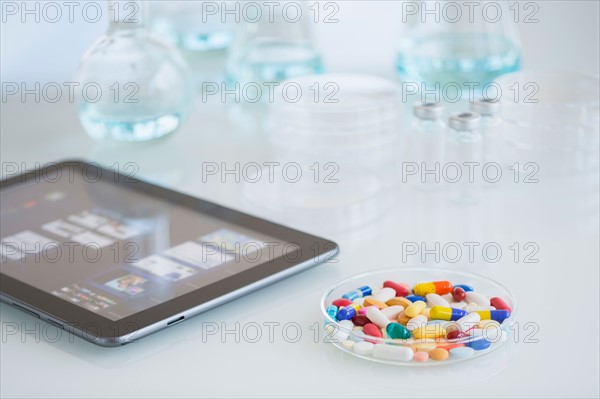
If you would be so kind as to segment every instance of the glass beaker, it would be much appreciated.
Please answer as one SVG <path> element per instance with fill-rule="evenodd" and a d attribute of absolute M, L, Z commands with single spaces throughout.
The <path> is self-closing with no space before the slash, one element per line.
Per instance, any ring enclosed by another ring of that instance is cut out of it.
<path fill-rule="evenodd" d="M 148 3 L 150 25 L 153 30 L 174 45 L 182 49 L 193 51 L 203 51 L 222 50 L 228 48 L 233 41 L 234 33 L 234 16 L 226 13 L 231 7 L 227 5 L 231 2 L 221 2 L 197 1 L 153 1 Z"/>
<path fill-rule="evenodd" d="M 294 77 L 319 73 L 323 71 L 322 60 L 313 43 L 311 32 L 311 25 L 312 21 L 306 2 L 282 2 L 274 13 L 269 13 L 262 11 L 255 18 L 247 14 L 240 26 L 229 54 L 226 69 L 227 82 L 229 85 L 253 83 L 280 82 Z"/>
<path fill-rule="evenodd" d="M 112 139 L 120 141 L 144 141 L 159 138 L 176 130 L 185 118 L 193 93 L 186 62 L 175 49 L 153 34 L 144 24 L 144 7 L 141 2 L 129 2 L 110 1 L 109 6 L 111 21 L 108 31 L 86 52 L 81 61 L 75 77 L 81 88 L 77 101 L 80 121 L 88 134 L 95 139 Z M 116 11 L 132 5 L 136 5 L 130 13 Z"/>
<path fill-rule="evenodd" d="M 402 20 L 405 30 L 401 41 L 397 59 L 397 71 L 403 80 L 423 84 L 428 88 L 443 87 L 449 84 L 459 85 L 463 90 L 468 89 L 470 84 L 477 83 L 476 89 L 481 97 L 481 86 L 492 81 L 500 75 L 520 69 L 521 61 L 521 53 L 519 37 L 510 3 L 489 1 L 460 3 L 445 0 L 406 2 L 403 6 Z"/>

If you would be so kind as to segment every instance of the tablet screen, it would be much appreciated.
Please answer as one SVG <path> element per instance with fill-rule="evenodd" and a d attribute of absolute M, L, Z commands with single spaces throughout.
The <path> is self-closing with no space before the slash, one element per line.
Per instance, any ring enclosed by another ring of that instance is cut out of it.
<path fill-rule="evenodd" d="M 292 244 L 165 200 L 82 174 L 73 173 L 53 180 L 50 176 L 3 189 L 1 193 L 1 238 L 2 273 L 114 321 L 124 318 L 268 261 L 289 251 Z"/>

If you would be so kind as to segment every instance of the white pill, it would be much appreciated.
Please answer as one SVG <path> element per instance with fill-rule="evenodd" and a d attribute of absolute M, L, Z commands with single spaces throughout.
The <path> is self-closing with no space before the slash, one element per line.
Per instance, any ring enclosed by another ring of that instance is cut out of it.
<path fill-rule="evenodd" d="M 393 288 L 387 287 L 383 287 L 376 295 L 372 296 L 377 300 L 385 303 L 396 296 L 396 292 Z"/>
<path fill-rule="evenodd" d="M 375 307 L 368 307 L 366 313 L 367 318 L 373 323 L 377 325 L 380 328 L 385 328 L 390 322 L 390 321 L 380 310 Z"/>
<path fill-rule="evenodd" d="M 450 306 L 451 308 L 460 309 L 464 309 L 468 306 L 466 303 L 462 302 L 450 302 Z"/>
<path fill-rule="evenodd" d="M 448 301 L 443 298 L 439 295 L 437 294 L 431 293 L 426 295 L 426 297 L 427 303 L 429 307 L 437 306 L 450 307 L 450 305 Z"/>
<path fill-rule="evenodd" d="M 352 349 L 355 344 L 355 342 L 350 340 L 345 340 L 347 341 L 342 342 L 342 346 L 346 349 L 348 350 Z"/>
<path fill-rule="evenodd" d="M 383 344 L 378 344 L 374 346 L 372 352 L 373 356 L 381 359 L 402 361 L 407 362 L 412 360 L 414 353 L 412 349 L 407 347 L 398 346 Z"/>
<path fill-rule="evenodd" d="M 490 306 L 490 300 L 482 295 L 475 292 L 467 292 L 466 294 L 466 298 L 468 302 L 472 302 L 480 306 Z"/>
<path fill-rule="evenodd" d="M 469 347 L 455 347 L 457 348 L 453 348 L 449 351 L 451 358 L 459 359 L 463 359 L 471 357 L 474 353 L 474 349 Z"/>
<path fill-rule="evenodd" d="M 426 316 L 424 315 L 417 315 L 409 320 L 406 325 L 406 327 L 409 331 L 413 331 L 417 328 L 421 327 L 426 324 L 428 320 Z"/>
<path fill-rule="evenodd" d="M 365 341 L 361 341 L 354 344 L 353 349 L 354 352 L 360 355 L 367 355 L 371 354 L 373 350 L 375 345 L 369 342 Z"/>
<path fill-rule="evenodd" d="M 390 306 L 381 310 L 381 312 L 389 319 L 393 319 L 391 320 L 397 319 L 398 315 L 404 310 L 404 307 L 399 305 L 393 305 L 395 306 Z"/>
<path fill-rule="evenodd" d="M 454 300 L 454 299 L 451 293 L 447 294 L 442 295 L 442 298 L 449 302 L 455 301 Z"/>
<path fill-rule="evenodd" d="M 477 327 L 478 324 L 480 320 L 481 319 L 479 314 L 477 313 L 469 313 L 456 321 L 456 325 L 457 325 L 460 331 L 464 332 L 473 327 Z"/>
<path fill-rule="evenodd" d="M 468 305 L 463 309 L 469 313 L 472 312 L 480 311 L 495 310 L 495 307 L 491 306 L 486 306 L 472 305 Z"/>
<path fill-rule="evenodd" d="M 330 342 L 337 343 L 341 343 L 348 339 L 349 331 L 353 330 L 353 323 L 349 320 L 343 320 L 338 323 L 340 325 L 334 327 L 332 332 L 328 327 L 327 332 L 327 337 Z"/>

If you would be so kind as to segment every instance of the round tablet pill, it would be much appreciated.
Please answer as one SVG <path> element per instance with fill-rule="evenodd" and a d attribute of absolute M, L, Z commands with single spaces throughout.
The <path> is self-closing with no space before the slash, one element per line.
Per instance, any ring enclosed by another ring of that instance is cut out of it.
<path fill-rule="evenodd" d="M 429 352 L 429 357 L 433 360 L 440 361 L 448 359 L 450 353 L 446 350 L 441 348 L 437 348 Z"/>
<path fill-rule="evenodd" d="M 417 362 L 425 362 L 429 360 L 429 353 L 425 351 L 419 351 L 414 353 L 413 360 Z"/>
<path fill-rule="evenodd" d="M 458 347 L 450 349 L 449 353 L 450 353 L 451 358 L 462 359 L 468 358 L 474 355 L 474 349 L 469 347 L 461 346 L 463 347 Z"/>

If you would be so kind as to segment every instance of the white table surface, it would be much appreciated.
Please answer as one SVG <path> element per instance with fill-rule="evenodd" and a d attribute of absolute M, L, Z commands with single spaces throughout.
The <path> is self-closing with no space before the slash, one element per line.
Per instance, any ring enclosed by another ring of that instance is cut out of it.
<path fill-rule="evenodd" d="M 102 348 L 64 334 L 54 342 L 55 329 L 10 306 L 0 305 L 2 336 L 0 351 L 1 397 L 157 397 L 161 396 L 340 397 L 599 397 L 599 330 L 598 175 L 574 178 L 544 177 L 537 184 L 504 183 L 500 189 L 488 191 L 479 206 L 457 207 L 401 184 L 376 198 L 377 216 L 355 227 L 340 226 L 332 215 L 302 218 L 302 213 L 263 210 L 244 196 L 244 185 L 212 179 L 203 184 L 199 171 L 203 162 L 258 162 L 296 158 L 275 153 L 261 129 L 252 129 L 252 112 L 243 122 L 235 121 L 236 110 L 218 103 L 196 103 L 192 115 L 179 132 L 159 142 L 136 145 L 97 143 L 87 137 L 78 123 L 73 104 L 25 103 L 10 101 L 2 104 L 0 145 L 2 163 L 35 164 L 76 157 L 108 164 L 134 162 L 140 166 L 139 174 L 171 188 L 324 235 L 338 242 L 342 250 L 337 262 L 324 264 L 122 348 Z M 509 287 L 519 300 L 519 339 L 488 355 L 455 365 L 424 368 L 394 367 L 359 360 L 314 337 L 314 324 L 322 321 L 318 303 L 325 289 L 342 278 L 367 270 L 420 264 L 415 257 L 403 263 L 399 252 L 403 242 L 433 242 L 497 242 L 505 252 L 498 264 L 485 263 L 479 255 L 475 262 L 429 264 L 434 267 L 473 271 L 494 278 Z M 230 329 L 250 323 L 279 323 L 270 342 L 267 327 L 262 328 L 263 338 L 257 343 L 235 342 L 235 335 L 205 335 L 209 324 Z M 538 263 L 514 262 L 509 246 L 514 243 L 534 242 L 539 246 Z M 283 335 L 282 326 L 297 322 L 303 334 L 297 343 L 288 342 L 295 337 Z M 575 36 L 576 24 L 559 28 Z M 587 71 L 597 69 L 598 60 L 588 60 Z M 561 50 L 546 53 L 547 62 Z M 567 41 L 562 48 L 572 48 Z"/>

